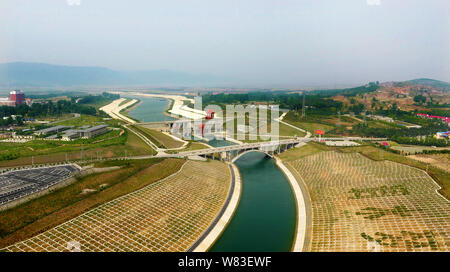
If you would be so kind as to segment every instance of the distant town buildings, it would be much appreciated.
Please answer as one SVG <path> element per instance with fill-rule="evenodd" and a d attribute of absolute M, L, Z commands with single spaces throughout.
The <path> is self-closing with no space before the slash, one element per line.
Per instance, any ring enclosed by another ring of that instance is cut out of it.
<path fill-rule="evenodd" d="M 25 95 L 22 91 L 18 90 L 13 90 L 15 91 L 10 92 L 10 100 L 14 102 L 16 106 L 19 105 L 20 105 L 25 102 Z"/>
<path fill-rule="evenodd" d="M 73 129 L 72 127 L 61 125 L 43 129 L 34 132 L 35 135 L 40 136 L 47 136 L 46 139 L 57 139 L 58 137 L 57 133 L 64 132 L 61 136 L 61 140 L 68 141 L 76 139 L 81 138 L 87 139 L 96 137 L 107 132 L 108 125 L 98 125 L 93 127 L 85 126 L 81 127 L 77 129 Z"/>
<path fill-rule="evenodd" d="M 437 132 L 435 136 L 435 138 L 440 139 L 449 139 L 450 133 L 450 131 L 446 131 L 448 132 Z"/>
<path fill-rule="evenodd" d="M 417 116 L 426 118 L 431 119 L 439 119 L 446 123 L 450 126 L 450 117 L 440 116 L 431 115 L 420 113 L 418 113 Z"/>
<path fill-rule="evenodd" d="M 4 97 L 0 98 L 0 106 L 15 106 L 15 102 L 10 100 L 9 98 L 2 98 Z"/>
<path fill-rule="evenodd" d="M 17 106 L 22 104 L 25 103 L 28 105 L 30 105 L 32 104 L 32 100 L 30 99 L 25 99 L 25 95 L 22 91 L 18 90 L 15 90 L 10 92 L 10 97 L 8 98 L 0 98 L 0 106 Z"/>

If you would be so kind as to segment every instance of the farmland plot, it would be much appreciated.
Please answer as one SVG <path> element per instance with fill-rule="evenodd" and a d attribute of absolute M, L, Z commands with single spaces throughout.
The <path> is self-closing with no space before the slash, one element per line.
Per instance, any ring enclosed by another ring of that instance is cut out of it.
<path fill-rule="evenodd" d="M 230 176 L 228 166 L 217 161 L 207 162 L 188 161 L 179 172 L 167 178 L 151 184 L 137 191 L 106 203 L 71 220 L 32 238 L 5 248 L 4 251 L 66 251 L 70 250 L 93 251 L 186 251 L 195 242 L 214 220 L 224 204 L 230 185 Z"/>
<path fill-rule="evenodd" d="M 440 187 L 424 172 L 415 168 L 389 161 L 375 162 L 357 153 L 339 153 L 331 151 L 316 154 L 289 162 L 306 183 L 310 193 L 313 213 L 312 220 L 311 251 L 450 251 L 450 202 L 436 192 Z"/>

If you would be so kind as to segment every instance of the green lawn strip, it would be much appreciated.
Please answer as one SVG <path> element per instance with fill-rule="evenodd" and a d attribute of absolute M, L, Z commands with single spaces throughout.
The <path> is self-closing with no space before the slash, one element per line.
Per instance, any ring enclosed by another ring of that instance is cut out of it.
<path fill-rule="evenodd" d="M 159 148 L 166 148 L 163 144 L 154 137 L 151 132 L 150 129 L 142 127 L 142 126 L 135 125 L 131 125 L 131 127 L 141 133 L 152 142 Z"/>
<path fill-rule="evenodd" d="M 202 143 L 195 141 L 189 141 L 189 142 L 185 148 L 178 150 L 167 150 L 166 153 L 173 154 L 181 152 L 188 151 L 204 149 L 210 148 Z"/>
<path fill-rule="evenodd" d="M 141 122 L 141 121 L 129 115 L 129 112 L 139 106 L 142 102 L 142 100 L 137 100 L 136 102 L 131 105 L 128 106 L 120 111 L 120 115 L 121 114 L 124 116 L 129 118 L 134 121 L 138 123 Z M 132 99 L 128 99 L 130 100 L 126 102 L 130 102 L 131 100 Z M 123 104 L 125 103 L 121 103 L 121 105 Z"/>
<path fill-rule="evenodd" d="M 284 117 L 283 121 L 284 121 L 290 124 L 303 129 L 312 133 L 314 133 L 316 129 L 317 130 L 322 130 L 326 132 L 327 132 L 334 129 L 336 127 L 331 124 L 329 124 L 319 123 L 319 117 L 312 118 L 302 118 L 297 114 L 291 111 Z"/>
<path fill-rule="evenodd" d="M 119 105 L 120 106 L 125 105 L 125 104 L 130 102 L 132 100 L 127 98 L 126 99 L 122 101 Z"/>
<path fill-rule="evenodd" d="M 169 148 L 178 148 L 182 146 L 183 146 L 184 143 L 180 141 L 178 141 L 167 135 L 159 131 L 153 129 L 147 128 L 140 126 L 145 129 L 147 130 L 145 131 L 153 137 L 153 139 L 154 139 L 163 145 L 164 147 Z"/>
<path fill-rule="evenodd" d="M 296 160 L 300 158 L 315 154 L 320 152 L 329 150 L 331 149 L 327 146 L 312 142 L 310 142 L 303 146 L 297 148 L 293 148 L 279 154 L 278 156 L 284 161 L 291 161 Z"/>
<path fill-rule="evenodd" d="M 128 132 L 128 136 L 127 140 L 126 145 L 129 149 L 131 152 L 126 154 L 135 155 L 141 155 L 148 154 L 155 155 L 158 153 L 140 138 L 135 134 L 132 132 Z"/>

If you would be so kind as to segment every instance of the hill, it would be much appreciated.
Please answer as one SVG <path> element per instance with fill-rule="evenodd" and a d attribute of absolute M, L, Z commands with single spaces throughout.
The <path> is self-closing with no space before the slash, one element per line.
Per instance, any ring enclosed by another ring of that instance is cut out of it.
<path fill-rule="evenodd" d="M 420 78 L 422 79 L 417 79 L 401 82 L 400 83 L 400 84 L 411 85 L 420 85 L 438 88 L 441 88 L 446 91 L 450 91 L 450 83 L 442 81 L 432 79 L 424 78 Z"/>
<path fill-rule="evenodd" d="M 447 110 L 450 106 L 450 83 L 432 79 L 423 78 L 397 82 L 386 82 L 377 84 L 375 88 L 367 88 L 360 87 L 351 89 L 331 90 L 331 94 L 334 100 L 342 102 L 348 106 L 361 104 L 365 104 L 368 110 L 381 109 L 388 109 L 392 107 L 396 107 L 400 109 L 408 111 L 412 110 L 427 111 L 435 109 L 440 110 Z"/>
<path fill-rule="evenodd" d="M 79 86 L 102 85 L 116 86 L 125 85 L 162 85 L 205 84 L 217 84 L 225 82 L 225 79 L 210 75 L 198 75 L 181 72 L 166 70 L 136 71 L 119 71 L 101 67 L 69 66 L 38 63 L 15 62 L 0 64 L 0 86 L 12 86 L 16 87 L 27 86 Z"/>

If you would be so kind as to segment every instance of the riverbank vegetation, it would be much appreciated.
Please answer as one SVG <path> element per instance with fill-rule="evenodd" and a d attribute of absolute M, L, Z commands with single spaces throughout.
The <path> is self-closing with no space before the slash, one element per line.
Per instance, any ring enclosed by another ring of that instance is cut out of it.
<path fill-rule="evenodd" d="M 177 148 L 182 147 L 184 143 L 175 139 L 170 136 L 165 134 L 162 132 L 155 129 L 147 128 L 143 126 L 140 126 L 145 129 L 146 133 L 150 134 L 152 138 L 166 148 Z"/>

